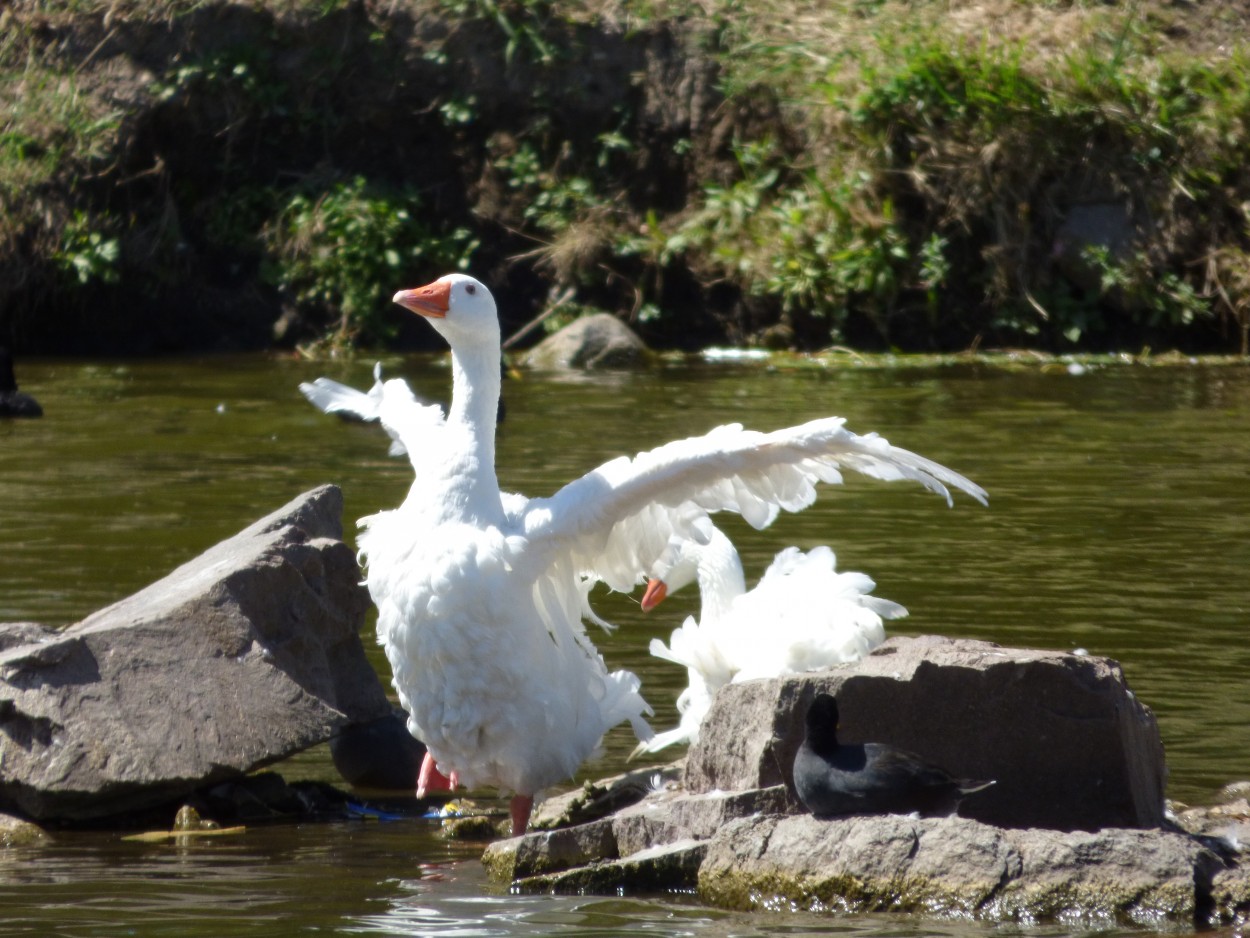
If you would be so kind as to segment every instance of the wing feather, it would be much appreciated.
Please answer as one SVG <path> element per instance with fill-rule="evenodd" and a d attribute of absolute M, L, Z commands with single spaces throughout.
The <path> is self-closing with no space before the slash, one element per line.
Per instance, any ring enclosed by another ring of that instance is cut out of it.
<path fill-rule="evenodd" d="M 885 481 L 914 480 L 952 503 L 951 489 L 959 489 L 985 505 L 987 493 L 965 477 L 929 459 L 892 445 L 875 433 L 860 436 L 846 429 L 842 418 L 833 417 L 769 433 L 746 430 L 736 423 L 719 427 L 702 436 L 676 441 L 631 457 L 614 458 L 547 498 L 532 499 L 519 519 L 527 536 L 565 554 L 580 573 L 605 581 L 613 589 L 628 591 L 654 562 L 673 533 L 694 537 L 693 528 L 704 513 L 734 510 L 759 529 L 773 522 L 779 510 L 798 511 L 815 501 L 817 483 L 840 484 L 844 468 Z"/>
<path fill-rule="evenodd" d="M 314 406 L 326 413 L 361 422 L 379 422 L 391 438 L 390 455 L 399 456 L 418 450 L 421 445 L 427 445 L 429 434 L 439 432 L 446 422 L 441 406 L 421 403 L 404 380 L 398 379 L 383 380 L 379 362 L 374 369 L 375 382 L 368 392 L 363 392 L 328 378 L 320 377 L 311 382 L 300 383 L 299 389 Z"/>

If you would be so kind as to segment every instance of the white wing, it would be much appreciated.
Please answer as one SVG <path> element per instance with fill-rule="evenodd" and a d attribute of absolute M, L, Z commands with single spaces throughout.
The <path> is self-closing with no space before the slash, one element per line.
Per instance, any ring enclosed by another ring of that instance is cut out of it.
<path fill-rule="evenodd" d="M 366 422 L 376 421 L 383 390 L 380 362 L 375 364 L 373 374 L 376 381 L 369 392 L 364 392 L 325 377 L 320 377 L 311 382 L 300 383 L 299 389 L 314 406 L 326 413 Z"/>
<path fill-rule="evenodd" d="M 364 422 L 379 422 L 392 440 L 389 454 L 401 457 L 428 440 L 428 435 L 446 424 L 441 406 L 420 403 L 403 379 L 382 380 L 381 363 L 374 366 L 375 383 L 368 392 L 363 392 L 328 378 L 320 377 L 311 382 L 300 383 L 299 389 L 314 406 L 326 413 Z"/>
<path fill-rule="evenodd" d="M 950 488 L 960 489 L 985 505 L 986 492 L 958 473 L 907 450 L 892 446 L 877 434 L 857 435 L 845 429 L 843 418 L 826 418 L 770 433 L 744 430 L 740 425 L 725 425 L 703 436 L 676 441 L 638 455 L 611 460 L 547 498 L 531 499 L 521 520 L 531 542 L 543 541 L 552 563 L 566 562 L 579 572 L 599 578 L 615 590 L 629 592 L 660 555 L 673 532 L 692 537 L 692 528 L 706 512 L 735 511 L 758 529 L 772 522 L 780 510 L 799 511 L 814 502 L 817 482 L 841 483 L 843 468 L 884 480 L 912 479 L 951 502 Z"/>

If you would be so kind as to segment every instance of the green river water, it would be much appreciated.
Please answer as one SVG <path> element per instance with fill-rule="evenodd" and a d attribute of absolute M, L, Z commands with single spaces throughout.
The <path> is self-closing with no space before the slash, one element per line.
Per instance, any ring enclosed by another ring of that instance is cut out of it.
<path fill-rule="evenodd" d="M 849 358 L 829 367 L 771 367 L 685 361 L 637 373 L 558 379 L 526 374 L 504 382 L 508 413 L 499 435 L 499 474 L 502 487 L 538 496 L 610 458 L 735 420 L 764 430 L 834 413 L 964 473 L 990 491 L 989 509 L 961 497 L 952 509 L 918 486 L 856 478 L 823 489 L 816 505 L 761 532 L 725 522 L 753 581 L 780 547 L 829 543 L 843 568 L 873 575 L 879 595 L 905 604 L 912 614 L 890 626 L 892 634 L 933 633 L 1104 655 L 1120 660 L 1133 690 L 1157 714 L 1170 765 L 1169 796 L 1185 802 L 1210 803 L 1223 783 L 1250 777 L 1250 645 L 1247 634 L 1250 492 L 1250 368 L 1225 365 L 1067 367 L 1061 363 L 1001 367 L 978 363 L 866 365 Z M 304 402 L 295 385 L 322 373 L 367 388 L 372 361 L 322 364 L 257 356 L 128 362 L 19 362 L 19 380 L 46 408 L 42 421 L 0 421 L 0 525 L 6 545 L 0 572 L 0 620 L 67 624 L 140 588 L 308 488 L 330 481 L 344 488 L 349 540 L 355 518 L 402 501 L 412 476 L 406 461 L 389 458 L 381 431 L 327 419 Z M 438 838 L 430 821 L 282 825 L 188 846 L 132 844 L 111 833 L 60 834 L 45 847 L 0 850 L 0 935 L 112 936 L 341 935 L 777 935 L 966 936 L 1019 929 L 877 916 L 739 915 L 709 910 L 690 897 L 520 897 L 489 885 L 477 860 L 481 845 L 452 845 Z M 650 638 L 666 636 L 698 603 L 693 589 L 643 618 L 634 597 L 599 595 L 596 607 L 622 628 L 595 638 L 609 665 L 638 671 L 660 728 L 671 726 L 684 673 L 646 653 Z M 427 399 L 445 399 L 450 375 L 442 358 L 388 360 Z M 287 777 L 336 779 L 323 746 L 278 767 Z M 586 778 L 619 772 L 634 741 L 619 727 Z M 1027 934 L 1069 934 L 1077 928 L 1056 926 Z M 370 658 L 382 669 L 385 661 L 368 638 Z"/>

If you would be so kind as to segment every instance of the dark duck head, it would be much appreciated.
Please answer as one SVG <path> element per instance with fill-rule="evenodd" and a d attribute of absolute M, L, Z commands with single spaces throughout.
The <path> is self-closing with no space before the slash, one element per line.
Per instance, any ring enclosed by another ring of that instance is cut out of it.
<path fill-rule="evenodd" d="M 839 712 L 835 697 L 821 693 L 815 699 L 805 715 L 805 738 L 796 755 L 793 774 L 796 791 L 802 804 L 818 818 L 855 814 L 919 814 L 938 816 L 954 813 L 964 796 L 990 786 L 994 782 L 954 778 L 944 770 L 907 751 L 879 743 L 845 744 L 838 742 Z"/>

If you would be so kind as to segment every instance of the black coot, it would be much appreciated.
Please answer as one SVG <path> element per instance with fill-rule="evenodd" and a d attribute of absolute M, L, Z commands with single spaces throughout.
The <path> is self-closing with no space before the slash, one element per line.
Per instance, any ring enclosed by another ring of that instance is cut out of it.
<path fill-rule="evenodd" d="M 827 694 L 819 694 L 807 712 L 805 738 L 796 755 L 793 774 L 797 793 L 805 807 L 818 817 L 858 814 L 919 814 L 934 816 L 953 814 L 963 797 L 992 785 L 993 781 L 958 779 L 912 753 L 881 743 L 839 744 L 837 738 L 839 715 L 835 698 Z"/>

